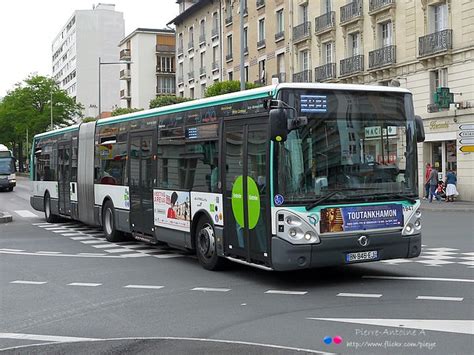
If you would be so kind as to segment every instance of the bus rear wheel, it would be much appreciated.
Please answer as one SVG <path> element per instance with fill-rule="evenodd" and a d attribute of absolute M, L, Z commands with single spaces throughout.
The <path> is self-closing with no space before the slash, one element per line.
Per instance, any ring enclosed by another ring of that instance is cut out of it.
<path fill-rule="evenodd" d="M 46 193 L 44 199 L 44 208 L 45 218 L 48 223 L 55 223 L 57 220 L 58 222 L 58 217 L 56 215 L 52 214 L 51 203 L 51 199 L 49 193 Z"/>
<path fill-rule="evenodd" d="M 198 222 L 195 232 L 195 240 L 196 254 L 200 263 L 205 269 L 214 271 L 222 269 L 224 265 L 225 260 L 217 255 L 217 250 L 215 233 L 214 229 L 212 225 L 207 218 L 202 217 Z"/>
<path fill-rule="evenodd" d="M 104 233 L 107 241 L 111 242 L 115 242 L 122 241 L 124 237 L 122 232 L 118 231 L 115 224 L 115 212 L 113 204 L 110 200 L 105 203 L 103 208 L 102 219 L 102 224 Z"/>

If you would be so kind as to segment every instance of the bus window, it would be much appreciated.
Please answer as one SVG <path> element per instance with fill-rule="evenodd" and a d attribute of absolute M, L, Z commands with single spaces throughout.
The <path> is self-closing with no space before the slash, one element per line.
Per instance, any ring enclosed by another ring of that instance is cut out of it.
<path fill-rule="evenodd" d="M 118 137 L 122 141 L 117 141 L 115 136 L 113 137 L 101 137 L 101 143 L 96 146 L 96 183 L 110 185 L 124 185 L 126 182 L 126 173 L 127 151 L 126 134 L 124 138 Z"/>

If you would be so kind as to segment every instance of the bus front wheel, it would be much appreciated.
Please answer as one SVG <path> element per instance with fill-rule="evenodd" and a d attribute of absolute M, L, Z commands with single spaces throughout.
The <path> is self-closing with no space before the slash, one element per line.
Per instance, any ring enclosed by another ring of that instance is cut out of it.
<path fill-rule="evenodd" d="M 115 213 L 113 204 L 110 200 L 105 203 L 103 208 L 102 219 L 102 224 L 104 233 L 107 241 L 112 242 L 117 242 L 123 240 L 123 233 L 117 230 L 115 224 Z"/>
<path fill-rule="evenodd" d="M 207 218 L 202 217 L 198 222 L 197 227 L 195 233 L 195 242 L 196 252 L 198 259 L 200 263 L 205 269 L 210 270 L 217 270 L 222 269 L 225 260 L 217 255 L 216 242 L 215 237 L 215 233 L 214 229 L 212 225 Z"/>
<path fill-rule="evenodd" d="M 45 218 L 48 223 L 53 223 L 57 221 L 58 219 L 56 215 L 52 214 L 51 205 L 51 199 L 49 193 L 46 193 L 44 199 L 44 208 Z"/>

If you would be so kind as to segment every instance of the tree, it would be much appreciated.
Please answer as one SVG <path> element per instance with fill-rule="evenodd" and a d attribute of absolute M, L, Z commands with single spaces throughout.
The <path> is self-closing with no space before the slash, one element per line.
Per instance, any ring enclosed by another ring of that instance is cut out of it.
<path fill-rule="evenodd" d="M 187 98 L 182 97 L 178 97 L 174 95 L 165 95 L 163 96 L 159 96 L 154 99 L 150 101 L 150 106 L 149 104 L 150 109 L 180 103 L 192 100 Z"/>
<path fill-rule="evenodd" d="M 227 81 L 217 82 L 211 85 L 207 88 L 205 93 L 205 97 L 210 97 L 230 93 L 240 91 L 240 81 L 233 80 L 231 81 Z M 246 90 L 251 89 L 258 87 L 257 85 L 248 82 L 244 84 Z"/>
<path fill-rule="evenodd" d="M 0 104 L 0 140 L 9 143 L 14 149 L 19 161 L 20 172 L 23 170 L 23 143 L 26 139 L 26 132 L 28 129 L 29 138 L 36 134 L 47 130 L 51 124 L 51 111 L 54 126 L 65 125 L 69 125 L 82 116 L 82 105 L 75 103 L 74 99 L 68 96 L 66 92 L 60 89 L 53 79 L 44 76 L 36 75 L 31 75 L 21 83 L 16 84 L 13 90 L 9 91 Z"/>
<path fill-rule="evenodd" d="M 111 112 L 111 116 L 117 116 L 121 115 L 135 112 L 143 110 L 144 109 L 138 108 L 116 108 Z"/>

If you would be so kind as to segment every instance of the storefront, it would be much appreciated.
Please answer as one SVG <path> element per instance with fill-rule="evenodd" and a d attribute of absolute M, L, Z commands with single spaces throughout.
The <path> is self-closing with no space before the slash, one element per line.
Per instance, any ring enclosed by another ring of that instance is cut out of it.
<path fill-rule="evenodd" d="M 462 138 L 466 135 L 466 127 L 470 128 L 474 121 L 474 111 L 472 108 L 463 110 L 453 110 L 432 114 L 430 118 L 424 119 L 424 124 L 426 136 L 425 142 L 419 145 L 419 166 L 420 196 L 423 196 L 423 186 L 425 178 L 425 174 L 426 164 L 429 163 L 439 171 L 439 179 L 444 181 L 447 171 L 451 169 L 456 173 L 458 180 L 458 190 L 459 194 L 458 199 L 466 201 L 474 201 L 474 153 L 465 148 L 465 143 L 470 141 Z M 474 129 L 472 133 L 474 136 Z"/>

